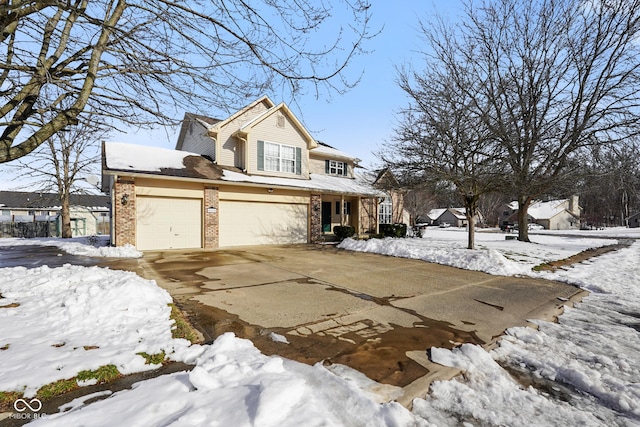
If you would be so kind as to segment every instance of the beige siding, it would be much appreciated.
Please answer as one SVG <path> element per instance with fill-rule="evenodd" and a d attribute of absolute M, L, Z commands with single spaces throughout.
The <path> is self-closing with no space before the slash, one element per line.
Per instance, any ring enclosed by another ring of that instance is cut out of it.
<path fill-rule="evenodd" d="M 248 173 L 252 174 L 261 175 L 278 176 L 292 178 L 308 179 L 309 167 L 309 160 L 307 142 L 302 134 L 298 131 L 296 126 L 285 116 L 285 124 L 283 128 L 276 125 L 280 112 L 275 112 L 254 126 L 250 134 L 248 160 Z M 258 171 L 257 166 L 257 140 L 293 146 L 301 148 L 301 158 L 302 164 L 301 171 L 301 175 L 268 171 Z"/>
<path fill-rule="evenodd" d="M 270 192 L 268 188 L 233 187 L 221 186 L 219 189 L 219 200 L 251 201 L 275 203 L 306 204 L 310 204 L 310 195 L 300 191 L 294 191 L 274 189 Z"/>
<path fill-rule="evenodd" d="M 225 124 L 218 135 L 220 150 L 220 155 L 218 160 L 218 164 L 226 166 L 245 168 L 244 159 L 243 142 L 231 136 L 243 125 L 264 112 L 269 108 L 263 103 L 259 103 L 251 109 L 247 111 Z"/>
<path fill-rule="evenodd" d="M 185 134 L 182 147 L 182 151 L 186 151 L 201 154 L 209 156 L 215 159 L 215 140 L 207 135 L 207 129 L 200 123 L 193 121 L 190 124 L 188 129 Z"/>
<path fill-rule="evenodd" d="M 329 159 L 325 157 L 317 157 L 310 154 L 309 163 L 309 172 L 315 174 L 325 174 L 325 160 Z M 344 159 L 337 159 L 330 159 L 333 160 L 340 161 L 347 164 L 347 178 L 354 178 L 354 171 L 353 164 L 345 161 Z"/>

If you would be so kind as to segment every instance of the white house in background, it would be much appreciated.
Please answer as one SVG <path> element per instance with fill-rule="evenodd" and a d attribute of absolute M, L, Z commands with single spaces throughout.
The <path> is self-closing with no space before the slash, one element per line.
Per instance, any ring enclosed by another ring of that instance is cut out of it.
<path fill-rule="evenodd" d="M 112 242 L 117 246 L 131 244 L 142 250 L 160 250 L 174 248 L 213 248 L 248 245 L 320 242 L 332 236 L 334 226 L 353 226 L 359 236 L 377 232 L 379 222 L 395 218 L 394 212 L 402 211 L 401 198 L 393 201 L 390 214 L 379 218 L 380 204 L 386 200 L 387 194 L 376 187 L 379 183 L 368 184 L 356 179 L 355 169 L 359 167 L 357 158 L 333 147 L 316 141 L 285 103 L 277 105 L 264 96 L 224 120 L 186 113 L 175 149 L 171 150 L 118 143 L 103 143 L 103 189 L 110 192 L 112 203 Z"/>
<path fill-rule="evenodd" d="M 428 212 L 425 218 L 420 218 L 422 223 L 426 223 L 430 225 L 438 225 L 447 224 L 454 227 L 467 227 L 466 208 L 436 208 Z M 478 217 L 475 224 L 483 222 L 483 218 Z M 477 216 L 480 216 L 479 212 Z"/>
<path fill-rule="evenodd" d="M 582 209 L 579 205 L 579 197 L 575 195 L 569 198 L 564 199 L 545 201 L 537 201 L 532 203 L 528 210 L 528 222 L 538 224 L 549 230 L 560 230 L 579 229 Z M 515 201 L 508 204 L 503 211 L 501 218 L 503 223 L 517 223 L 518 202 Z"/>

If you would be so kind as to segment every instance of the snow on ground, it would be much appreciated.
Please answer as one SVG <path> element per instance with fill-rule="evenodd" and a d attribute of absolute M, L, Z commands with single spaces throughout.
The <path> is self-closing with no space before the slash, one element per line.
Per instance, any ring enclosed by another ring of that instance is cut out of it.
<path fill-rule="evenodd" d="M 498 232 L 476 232 L 476 250 L 467 250 L 467 232 L 463 229 L 444 229 L 436 227 L 428 227 L 421 238 L 399 239 L 392 238 L 363 240 L 346 239 L 337 247 L 360 252 L 369 252 L 393 256 L 417 259 L 465 269 L 485 272 L 498 275 L 523 275 L 530 274 L 533 267 L 548 262 L 567 258 L 588 248 L 599 247 L 617 243 L 618 240 L 585 236 L 560 237 L 556 235 L 530 235 L 531 244 L 513 240 L 506 240 L 506 236 L 517 236 Z"/>
<path fill-rule="evenodd" d="M 415 417 L 398 403 L 378 404 L 359 389 L 358 385 L 338 377 L 319 364 L 312 366 L 274 356 L 265 356 L 248 341 L 228 333 L 219 337 L 197 360 L 197 365 L 192 371 L 175 373 L 138 383 L 132 390 L 119 392 L 107 399 L 87 406 L 81 409 L 40 419 L 33 425 L 59 426 L 80 425 L 103 426 L 124 425 L 157 426 L 161 425 L 264 426 L 404 426 L 415 424 Z"/>
<path fill-rule="evenodd" d="M 94 370 L 104 365 L 113 364 L 124 374 L 153 369 L 159 366 L 145 364 L 145 359 L 136 353 L 156 354 L 163 351 L 174 360 L 189 359 L 189 341 L 171 338 L 173 320 L 169 319 L 171 308 L 167 305 L 173 301 L 169 294 L 151 281 L 143 279 L 131 272 L 115 271 L 103 268 L 66 265 L 58 268 L 41 267 L 32 269 L 22 267 L 0 268 L 0 391 L 24 391 L 26 397 L 32 397 L 41 386 L 62 379 L 72 378 L 81 370 Z"/>
<path fill-rule="evenodd" d="M 467 251 L 465 232 L 429 228 L 424 238 L 375 240 L 368 243 L 345 241 L 343 247 L 427 260 L 499 274 L 525 274 L 570 282 L 592 291 L 584 301 L 560 317 L 558 324 L 538 321 L 539 330 L 513 327 L 490 353 L 475 345 L 465 345 L 453 350 L 431 348 L 433 361 L 464 370 L 464 376 L 434 383 L 430 395 L 414 400 L 412 413 L 395 403 L 376 403 L 398 394 L 397 390 L 386 388 L 342 367 L 309 366 L 274 356 L 263 356 L 250 342 L 226 333 L 209 346 L 184 347 L 166 337 L 169 324 L 162 310 L 169 296 L 151 290 L 157 286 L 134 275 L 105 269 L 68 266 L 57 269 L 1 269 L 0 277 L 16 277 L 2 281 L 2 306 L 20 303 L 18 307 L 0 308 L 0 327 L 4 327 L 6 314 L 42 302 L 38 308 L 25 313 L 40 312 L 42 327 L 31 313 L 23 317 L 30 328 L 12 326 L 0 331 L 0 337 L 16 336 L 0 357 L 0 381 L 13 378 L 52 378 L 51 367 L 90 366 L 102 348 L 113 357 L 125 353 L 118 366 L 142 368 L 134 352 L 177 349 L 176 357 L 197 362 L 192 372 L 180 372 L 137 383 L 132 389 L 118 392 L 103 400 L 86 405 L 82 399 L 65 406 L 70 411 L 38 419 L 36 425 L 232 425 L 236 426 L 307 425 L 339 426 L 414 425 L 442 426 L 531 425 L 640 426 L 640 277 L 638 270 L 640 243 L 555 272 L 531 272 L 533 265 L 568 257 L 589 247 L 614 243 L 618 237 L 640 237 L 640 231 L 620 230 L 567 237 L 554 233 L 534 234 L 532 245 L 505 239 L 501 232 L 477 233 L 478 251 Z M 110 325 L 114 331 L 94 334 L 92 330 L 77 331 L 64 325 L 87 324 L 92 316 Z M 45 360 L 50 366 L 35 366 L 33 375 L 11 369 L 20 359 Z M 97 349 L 83 349 L 105 334 Z M 134 318 L 132 324 L 114 323 L 121 317 Z M 60 336 L 48 337 L 48 331 L 61 329 Z M 519 372 L 524 381 L 518 382 L 509 372 Z M 117 346 L 125 341 L 134 346 L 123 349 Z M 113 294 L 108 293 L 112 286 L 123 286 Z M 64 357 L 54 357 L 58 351 L 66 351 Z M 128 306 L 144 299 L 143 306 Z M 23 329 L 35 329 L 33 336 Z M 64 338 L 65 346 L 55 346 Z M 107 310 L 113 314 L 107 323 Z"/>
<path fill-rule="evenodd" d="M 35 245 L 44 246 L 55 246 L 68 253 L 74 255 L 94 257 L 138 258 L 142 257 L 143 253 L 137 250 L 131 245 L 126 245 L 119 247 L 113 247 L 107 246 L 109 243 L 109 236 L 93 236 L 89 237 L 78 237 L 70 239 L 52 238 L 32 238 L 28 239 L 20 238 L 4 238 L 0 239 L 0 246 L 31 246 Z"/>

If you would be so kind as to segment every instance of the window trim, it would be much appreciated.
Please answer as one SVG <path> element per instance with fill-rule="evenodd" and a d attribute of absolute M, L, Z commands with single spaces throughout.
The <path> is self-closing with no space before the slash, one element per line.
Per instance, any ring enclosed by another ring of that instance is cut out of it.
<path fill-rule="evenodd" d="M 261 171 L 300 175 L 302 174 L 302 157 L 301 148 L 292 145 L 279 143 L 276 142 L 257 140 L 257 169 Z M 277 158 L 278 164 L 277 170 L 269 169 L 267 166 L 267 158 L 272 159 L 276 159 L 276 156 L 267 156 L 266 151 L 267 148 L 266 143 L 274 146 L 278 146 L 278 154 Z M 293 149 L 293 158 L 283 158 L 282 153 L 282 147 L 285 147 Z M 292 171 L 285 171 L 283 167 L 284 162 L 293 162 Z"/>
<path fill-rule="evenodd" d="M 379 203 L 378 214 L 378 224 L 393 224 L 393 202 L 392 197 L 388 195 Z"/>
<path fill-rule="evenodd" d="M 344 176 L 348 176 L 348 166 L 347 162 L 342 161 L 338 160 L 327 159 L 325 162 L 325 172 L 327 175 Z M 331 166 L 332 161 L 336 165 Z M 332 173 L 332 169 L 334 170 Z"/>

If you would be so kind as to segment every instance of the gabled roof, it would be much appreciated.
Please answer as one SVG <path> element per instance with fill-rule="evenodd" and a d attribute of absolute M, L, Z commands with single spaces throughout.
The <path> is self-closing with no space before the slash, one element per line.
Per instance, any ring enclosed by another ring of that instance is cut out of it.
<path fill-rule="evenodd" d="M 275 103 L 267 96 L 263 96 L 250 104 L 239 110 L 229 117 L 214 124 L 209 130 L 215 132 L 220 130 L 225 125 L 243 114 L 252 109 L 257 105 L 261 103 L 265 104 L 268 110 L 275 107 Z"/>
<path fill-rule="evenodd" d="M 379 188 L 388 189 L 396 189 L 400 187 L 400 185 L 398 181 L 390 169 L 388 167 L 380 170 L 377 175 L 374 181 L 373 185 Z"/>
<path fill-rule="evenodd" d="M 31 209 L 56 208 L 61 207 L 61 201 L 59 195 L 55 193 L 25 192 L 8 191 L 0 191 L 0 208 Z M 107 208 L 110 200 L 109 196 L 100 195 L 78 194 L 70 194 L 70 205 L 75 206 L 81 206 L 95 208 Z"/>
<path fill-rule="evenodd" d="M 249 121 L 241 125 L 239 129 L 233 135 L 245 135 L 249 133 L 251 129 L 269 117 L 278 112 L 285 114 L 293 123 L 307 141 L 307 145 L 309 149 L 316 148 L 318 144 L 313 137 L 292 112 L 286 104 L 282 103 L 278 105 L 268 109 Z M 224 125 L 220 124 L 215 127 L 221 127 Z"/>
<path fill-rule="evenodd" d="M 430 219 L 434 221 L 438 219 L 443 213 L 447 211 L 447 208 L 437 208 L 430 210 L 427 214 L 427 215 Z"/>

